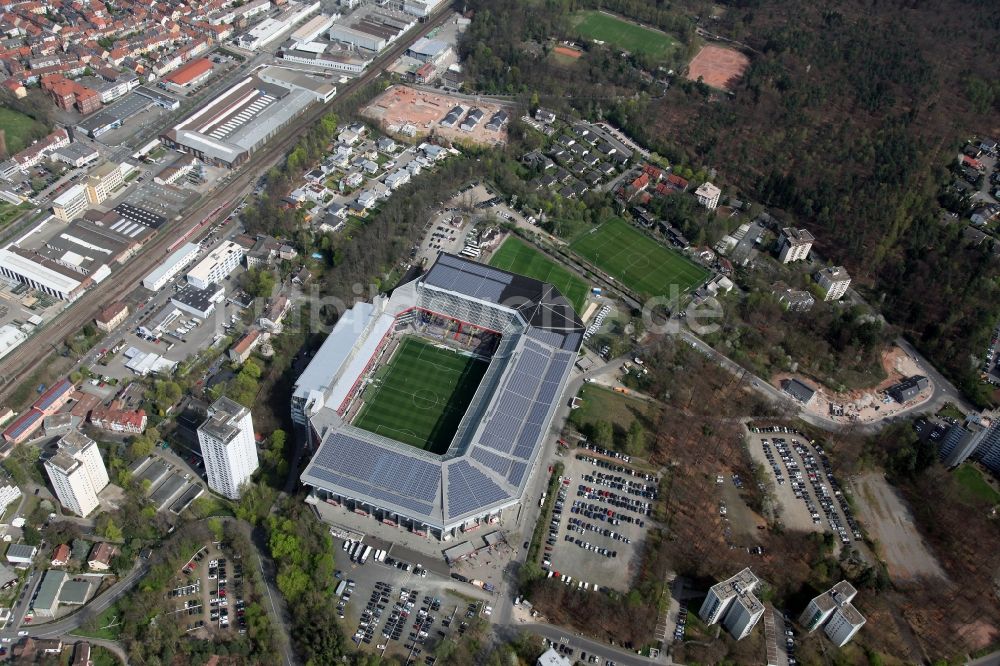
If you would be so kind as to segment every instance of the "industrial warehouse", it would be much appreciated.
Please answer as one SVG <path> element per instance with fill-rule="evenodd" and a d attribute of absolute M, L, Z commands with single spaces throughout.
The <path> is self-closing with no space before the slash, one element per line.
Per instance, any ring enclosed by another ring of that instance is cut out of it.
<path fill-rule="evenodd" d="M 163 218 L 133 206 L 124 206 L 122 210 L 103 212 L 92 210 L 64 226 L 54 218 L 40 225 L 19 241 L 0 250 L 0 272 L 5 277 L 62 300 L 74 301 L 89 287 L 106 279 L 115 265 L 124 263 L 135 254 L 163 222 Z"/>
<path fill-rule="evenodd" d="M 293 421 L 308 428 L 316 453 L 300 479 L 313 489 L 310 500 L 338 504 L 423 535 L 449 540 L 460 530 L 498 521 L 504 509 L 519 504 L 582 343 L 582 325 L 569 302 L 551 285 L 442 253 L 427 274 L 370 303 L 360 303 L 343 315 L 296 384 L 291 405 Z"/>
<path fill-rule="evenodd" d="M 208 164 L 233 168 L 242 164 L 267 141 L 299 115 L 312 103 L 329 101 L 336 94 L 336 88 L 329 83 L 316 78 L 277 67 L 264 67 L 223 92 L 213 101 L 162 134 L 161 139 L 168 146 L 194 155 Z"/>

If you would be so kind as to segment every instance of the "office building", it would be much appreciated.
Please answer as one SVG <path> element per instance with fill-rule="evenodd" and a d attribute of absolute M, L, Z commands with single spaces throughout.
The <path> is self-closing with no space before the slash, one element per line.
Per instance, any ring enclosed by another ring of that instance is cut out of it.
<path fill-rule="evenodd" d="M 536 661 L 536 666 L 572 666 L 571 662 L 552 647 L 549 647 Z"/>
<path fill-rule="evenodd" d="M 78 184 L 69 188 L 53 200 L 52 210 L 56 218 L 68 222 L 83 214 L 89 206 L 86 187 L 82 184 Z"/>
<path fill-rule="evenodd" d="M 747 567 L 729 579 L 712 586 L 699 612 L 699 617 L 708 625 L 721 622 L 734 639 L 739 640 L 747 636 L 765 612 L 762 604 L 753 594 L 760 581 Z"/>
<path fill-rule="evenodd" d="M 114 191 L 123 185 L 126 171 L 122 164 L 105 163 L 97 168 L 87 176 L 86 193 L 88 202 L 93 205 L 97 205 L 109 198 Z"/>
<path fill-rule="evenodd" d="M 823 292 L 825 301 L 839 300 L 846 293 L 851 281 L 851 279 L 845 268 L 841 266 L 824 268 L 815 274 L 815 281 Z"/>
<path fill-rule="evenodd" d="M 239 499 L 241 485 L 249 480 L 259 466 L 250 410 L 223 396 L 215 402 L 208 411 L 208 419 L 199 427 L 197 432 L 210 488 L 214 491 L 230 499 Z"/>
<path fill-rule="evenodd" d="M 810 232 L 804 229 L 798 229 L 787 227 L 782 229 L 780 243 L 779 258 L 782 263 L 788 263 L 807 259 L 809 253 L 815 238 Z"/>
<path fill-rule="evenodd" d="M 720 200 L 721 192 L 720 188 L 709 182 L 705 182 L 696 189 L 695 195 L 699 203 L 703 206 L 711 210 L 716 209 Z"/>
<path fill-rule="evenodd" d="M 143 279 L 142 283 L 145 288 L 155 292 L 160 290 L 175 277 L 196 258 L 200 250 L 199 244 L 187 243 L 174 252 L 158 267 Z"/>
<path fill-rule="evenodd" d="M 840 648 L 851 640 L 866 620 L 854 607 L 851 602 L 858 591 L 847 581 L 841 581 L 829 590 L 811 600 L 800 617 L 799 623 L 810 633 L 822 626 L 830 641 Z"/>
<path fill-rule="evenodd" d="M 57 452 L 44 463 L 57 496 L 63 506 L 84 518 L 99 506 L 98 493 L 109 484 L 108 474 L 96 442 L 81 433 L 74 431 L 59 439 Z"/>
<path fill-rule="evenodd" d="M 199 289 L 207 289 L 211 283 L 222 284 L 235 268 L 240 265 L 244 255 L 244 249 L 237 243 L 230 241 L 226 241 L 207 255 L 204 259 L 192 268 L 187 274 L 187 281 Z"/>

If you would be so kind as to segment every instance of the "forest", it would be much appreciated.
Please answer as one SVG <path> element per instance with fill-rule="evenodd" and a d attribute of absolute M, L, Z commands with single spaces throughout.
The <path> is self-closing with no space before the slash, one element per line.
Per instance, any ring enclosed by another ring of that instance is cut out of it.
<path fill-rule="evenodd" d="M 979 405 L 992 398 L 979 378 L 975 353 L 983 347 L 998 317 L 998 268 L 990 247 L 969 247 L 962 239 L 962 224 L 948 222 L 935 199 L 948 179 L 947 167 L 966 138 L 995 130 L 1000 101 L 996 84 L 1000 69 L 993 47 L 1000 36 L 1000 7 L 995 3 L 926 3 L 845 1 L 834 6 L 802 0 L 731 0 L 710 23 L 711 31 L 742 41 L 752 58 L 750 67 L 731 97 L 722 97 L 697 84 L 675 77 L 668 89 L 635 62 L 601 48 L 591 48 L 574 66 L 561 65 L 546 56 L 554 40 L 574 37 L 564 15 L 591 3 L 550 0 L 520 4 L 516 12 L 490 0 L 471 0 L 475 18 L 460 46 L 478 90 L 514 94 L 564 112 L 611 121 L 672 162 L 716 169 L 727 190 L 762 203 L 782 221 L 806 227 L 818 237 L 817 252 L 827 260 L 845 265 L 864 294 Z M 704 4 L 685 7 L 665 2 L 644 5 L 624 1 L 603 4 L 627 16 L 664 26 L 663 14 L 703 21 Z"/>

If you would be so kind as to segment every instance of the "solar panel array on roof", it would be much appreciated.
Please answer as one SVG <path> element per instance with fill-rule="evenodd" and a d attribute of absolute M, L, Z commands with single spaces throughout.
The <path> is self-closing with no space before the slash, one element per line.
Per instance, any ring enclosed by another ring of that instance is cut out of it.
<path fill-rule="evenodd" d="M 458 460 L 448 465 L 447 514 L 452 518 L 473 512 L 480 508 L 509 498 L 506 492 L 497 484 L 482 472 L 476 469 L 466 460 Z"/>
<path fill-rule="evenodd" d="M 502 476 L 506 476 L 511 466 L 512 462 L 509 458 L 496 454 L 481 446 L 475 446 L 472 451 L 472 457 L 479 462 Z"/>
<path fill-rule="evenodd" d="M 315 459 L 316 463 L 329 469 L 345 473 L 377 486 L 396 489 L 427 502 L 433 502 L 440 474 L 437 464 L 405 456 L 396 451 L 388 450 L 342 432 L 337 432 L 327 439 Z"/>

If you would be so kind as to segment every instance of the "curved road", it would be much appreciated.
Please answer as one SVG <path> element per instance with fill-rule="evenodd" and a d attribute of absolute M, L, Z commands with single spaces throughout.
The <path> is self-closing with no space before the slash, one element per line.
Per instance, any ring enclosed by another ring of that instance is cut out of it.
<path fill-rule="evenodd" d="M 100 641 L 84 637 L 70 636 L 71 632 L 84 625 L 88 620 L 99 615 L 128 593 L 149 571 L 151 562 L 139 559 L 128 573 L 103 593 L 93 599 L 78 611 L 52 622 L 20 625 L 16 623 L 10 629 L 0 632 L 0 637 L 17 641 L 19 631 L 28 631 L 33 638 L 62 638 L 69 642 L 87 641 L 105 645 L 124 658 L 125 652 L 114 641 Z M 268 610 L 277 638 L 278 645 L 283 654 L 285 663 L 291 666 L 296 663 L 291 650 L 285 611 L 280 597 L 272 585 L 274 565 L 267 554 L 261 548 L 259 541 L 253 537 L 250 525 L 244 521 L 229 517 L 221 517 L 223 523 L 234 524 L 246 534 L 255 548 L 265 587 L 262 596 L 268 597 L 264 606 Z M 210 519 L 206 518 L 186 525 L 169 536 L 168 541 L 175 541 Z M 34 585 L 25 596 L 25 604 L 29 601 L 39 580 L 33 580 Z M 266 567 L 272 574 L 270 578 L 264 574 Z M 280 602 L 274 602 L 277 595 Z"/>

